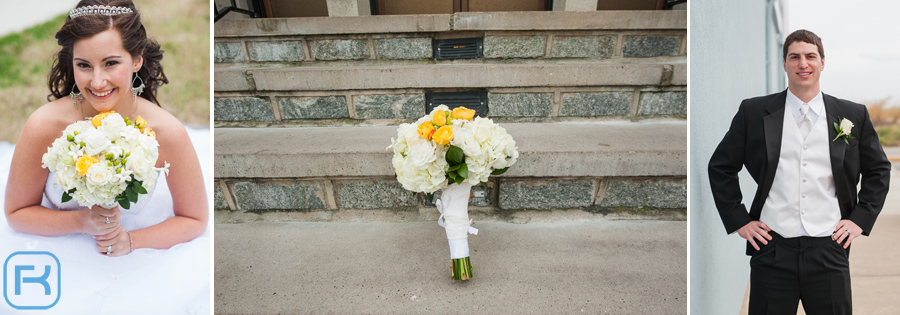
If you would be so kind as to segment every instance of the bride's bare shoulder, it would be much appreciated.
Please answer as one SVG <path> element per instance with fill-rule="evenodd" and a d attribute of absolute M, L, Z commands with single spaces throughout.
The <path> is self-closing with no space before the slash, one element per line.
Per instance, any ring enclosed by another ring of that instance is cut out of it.
<path fill-rule="evenodd" d="M 68 97 L 55 100 L 43 105 L 33 112 L 27 120 L 21 135 L 25 140 L 41 141 L 58 137 L 63 129 L 70 124 L 78 119 L 71 101 Z"/>

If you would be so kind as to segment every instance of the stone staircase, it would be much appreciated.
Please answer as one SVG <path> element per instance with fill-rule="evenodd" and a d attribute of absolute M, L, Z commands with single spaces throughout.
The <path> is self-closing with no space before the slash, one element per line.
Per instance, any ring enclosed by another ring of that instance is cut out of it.
<path fill-rule="evenodd" d="M 388 147 L 398 124 L 413 121 L 426 113 L 426 94 L 434 92 L 487 92 L 487 116 L 502 124 L 517 141 L 521 158 L 507 173 L 477 187 L 469 208 L 474 219 L 495 219 L 516 222 L 591 217 L 684 219 L 686 215 L 687 135 L 686 11 L 598 11 L 590 12 L 510 12 L 310 18 L 221 20 L 215 24 L 215 222 L 280 221 L 409 221 L 437 219 L 438 214 L 424 196 L 403 190 L 393 177 Z M 434 60 L 433 39 L 477 38 L 483 39 L 483 58 Z"/>

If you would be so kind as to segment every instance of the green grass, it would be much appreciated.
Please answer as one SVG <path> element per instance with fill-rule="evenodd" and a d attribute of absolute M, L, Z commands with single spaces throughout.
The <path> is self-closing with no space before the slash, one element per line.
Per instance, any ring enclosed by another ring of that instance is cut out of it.
<path fill-rule="evenodd" d="M 887 125 L 876 127 L 876 131 L 879 137 L 879 141 L 882 146 L 900 146 L 900 124 L 893 124 L 891 125 Z"/>
<path fill-rule="evenodd" d="M 49 41 L 55 42 L 54 36 L 56 31 L 63 23 L 66 15 L 62 14 L 42 24 L 17 33 L 10 34 L 0 38 L 0 69 L 3 69 L 3 73 L 0 77 L 0 88 L 5 88 L 40 83 L 43 73 L 44 69 L 49 69 L 51 59 L 43 59 L 31 57 L 23 54 L 27 49 L 35 44 Z"/>
<path fill-rule="evenodd" d="M 210 88 L 209 49 L 210 13 L 208 0 L 179 1 L 175 0 L 158 0 L 138 3 L 144 25 L 150 37 L 157 41 L 165 52 L 162 64 L 170 83 L 160 88 L 158 95 L 161 106 L 186 124 L 208 126 L 210 109 Z M 46 103 L 48 94 L 47 79 L 54 56 L 60 49 L 53 37 L 66 18 L 64 13 L 44 23 L 0 38 L 0 114 L 0 141 L 16 142 L 27 118 L 34 110 Z"/>

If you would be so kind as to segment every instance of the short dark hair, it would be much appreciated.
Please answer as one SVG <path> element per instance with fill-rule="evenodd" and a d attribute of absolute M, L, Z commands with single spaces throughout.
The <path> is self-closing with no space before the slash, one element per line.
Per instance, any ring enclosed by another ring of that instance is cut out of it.
<path fill-rule="evenodd" d="M 824 48 L 820 37 L 819 37 L 814 33 L 810 31 L 804 29 L 800 29 L 791 33 L 785 40 L 783 47 L 783 61 L 785 60 L 788 53 L 788 49 L 790 45 L 794 42 L 804 42 L 816 45 L 818 49 L 818 51 L 820 58 L 824 59 Z"/>

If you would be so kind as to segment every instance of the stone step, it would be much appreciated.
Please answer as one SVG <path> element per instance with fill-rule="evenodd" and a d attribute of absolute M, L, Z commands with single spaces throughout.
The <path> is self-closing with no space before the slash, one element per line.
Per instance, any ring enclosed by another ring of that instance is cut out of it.
<path fill-rule="evenodd" d="M 622 177 L 687 176 L 687 125 L 685 121 L 653 120 L 637 122 L 609 121 L 599 122 L 509 123 L 502 125 L 516 140 L 520 155 L 518 162 L 503 176 L 514 177 Z M 233 179 L 254 178 L 362 177 L 392 176 L 391 153 L 387 148 L 392 137 L 396 137 L 396 126 L 361 126 L 355 127 L 239 128 L 215 128 L 215 177 Z"/>
<path fill-rule="evenodd" d="M 566 12 L 465 12 L 453 14 L 431 14 L 336 17 L 279 18 L 223 20 L 215 23 L 214 37 L 218 38 L 311 35 L 359 34 L 364 33 L 412 33 L 456 31 L 527 30 L 684 30 L 687 25 L 687 15 L 685 11 L 612 11 Z"/>
<path fill-rule="evenodd" d="M 327 67 L 245 68 L 217 68 L 214 72 L 214 88 L 218 96 L 226 96 L 222 92 L 293 91 L 327 91 L 405 89 L 490 88 L 538 87 L 660 86 L 683 86 L 687 84 L 687 65 L 682 60 L 671 64 L 604 64 L 600 63 L 530 64 L 436 64 Z"/>

